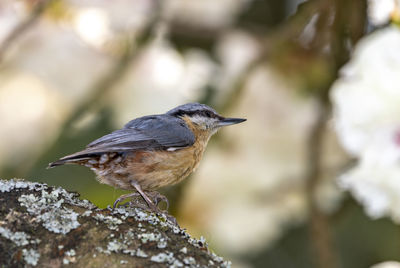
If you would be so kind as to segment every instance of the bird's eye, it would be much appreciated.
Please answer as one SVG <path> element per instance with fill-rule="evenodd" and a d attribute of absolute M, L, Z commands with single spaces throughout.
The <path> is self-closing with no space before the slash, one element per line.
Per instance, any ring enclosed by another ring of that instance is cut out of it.
<path fill-rule="evenodd" d="M 207 117 L 212 117 L 212 113 L 208 111 L 205 112 L 205 113 Z"/>

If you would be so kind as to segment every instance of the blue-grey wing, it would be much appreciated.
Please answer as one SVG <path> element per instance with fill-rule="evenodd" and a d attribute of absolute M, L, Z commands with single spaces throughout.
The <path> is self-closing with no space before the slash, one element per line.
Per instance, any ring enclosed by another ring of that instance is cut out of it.
<path fill-rule="evenodd" d="M 191 145 L 195 142 L 195 136 L 183 120 L 169 115 L 155 115 L 142 117 L 131 121 L 122 128 L 100 138 L 89 144 L 84 150 L 64 157 L 50 164 L 49 167 L 52 167 L 64 164 L 68 162 L 72 162 L 90 158 L 106 152 L 128 152 L 140 150 L 167 150 L 170 148 L 184 148 Z"/>
<path fill-rule="evenodd" d="M 121 129 L 113 132 L 98 139 L 89 144 L 86 149 L 88 151 L 108 151 L 112 152 L 138 150 L 165 150 L 172 147 L 177 148 L 183 148 L 192 145 L 195 141 L 195 137 L 193 133 L 182 119 L 166 115 L 156 115 L 152 116 L 146 116 L 131 121 Z"/>

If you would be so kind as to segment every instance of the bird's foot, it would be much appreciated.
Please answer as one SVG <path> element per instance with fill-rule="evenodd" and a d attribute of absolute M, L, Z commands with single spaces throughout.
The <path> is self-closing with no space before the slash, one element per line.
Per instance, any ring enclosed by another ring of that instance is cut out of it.
<path fill-rule="evenodd" d="M 169 202 L 167 198 L 163 195 L 155 191 L 151 192 L 146 192 L 145 195 L 148 198 L 144 198 L 141 193 L 138 192 L 122 195 L 115 201 L 113 205 L 113 210 L 118 206 L 131 207 L 135 207 L 140 208 L 144 210 L 164 215 L 167 219 L 177 225 L 176 219 L 172 216 L 168 214 Z M 158 206 L 161 202 L 166 202 L 166 210 L 161 210 Z M 127 199 L 131 199 L 132 200 L 124 204 L 120 205 L 119 204 Z M 146 201 L 146 203 L 142 201 Z"/>
<path fill-rule="evenodd" d="M 163 195 L 156 191 L 151 191 L 153 192 L 146 192 L 146 193 L 149 198 L 157 208 L 160 203 L 164 202 L 166 205 L 165 211 L 168 211 L 169 207 L 169 202 L 167 198 Z"/>
<path fill-rule="evenodd" d="M 113 209 L 115 209 L 118 205 L 120 203 L 128 199 L 132 199 L 132 201 L 130 203 L 133 201 L 135 201 L 135 203 L 139 204 L 137 196 L 138 198 L 139 196 L 141 200 L 142 199 L 140 194 L 137 192 L 133 192 L 133 193 L 121 195 L 119 198 L 117 198 L 113 204 Z M 122 205 L 125 206 L 126 206 L 126 204 Z"/>
<path fill-rule="evenodd" d="M 168 211 L 169 206 L 169 202 L 167 198 L 163 195 L 156 191 L 151 191 L 153 192 L 146 192 L 145 195 L 148 198 L 144 198 L 142 194 L 138 192 L 131 193 L 122 195 L 117 199 L 115 201 L 113 205 L 113 209 L 115 209 L 119 203 L 123 202 L 127 199 L 131 199 L 132 200 L 126 204 L 128 204 L 132 206 L 138 206 L 138 207 L 150 209 L 155 212 L 159 212 L 163 211 L 159 209 L 158 206 L 160 203 L 164 202 L 166 203 L 166 207 L 165 211 Z M 147 206 L 144 207 L 143 200 L 146 201 Z"/>
<path fill-rule="evenodd" d="M 169 202 L 167 198 L 163 195 L 156 191 L 151 191 L 153 192 L 146 192 L 146 193 L 149 198 L 153 202 L 154 206 L 152 209 L 150 206 L 150 208 L 154 213 L 163 215 L 170 221 L 175 225 L 178 226 L 177 219 L 168 213 L 169 206 Z M 163 202 L 167 205 L 166 206 L 165 210 L 161 210 L 158 205 Z"/>

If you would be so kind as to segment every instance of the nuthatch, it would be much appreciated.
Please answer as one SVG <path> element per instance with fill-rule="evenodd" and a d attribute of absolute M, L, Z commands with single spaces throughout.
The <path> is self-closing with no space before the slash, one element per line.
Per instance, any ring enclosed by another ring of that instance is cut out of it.
<path fill-rule="evenodd" d="M 49 168 L 65 164 L 78 164 L 91 168 L 96 174 L 99 182 L 127 190 L 137 190 L 133 193 L 122 195 L 114 203 L 114 209 L 119 202 L 140 194 L 152 210 L 158 211 L 157 205 L 161 195 L 156 192 L 150 192 L 162 187 L 180 182 L 195 170 L 201 159 L 206 146 L 210 138 L 221 127 L 239 123 L 247 120 L 239 118 L 224 118 L 213 109 L 203 104 L 195 103 L 189 103 L 177 107 L 164 114 L 144 116 L 131 121 L 122 128 L 100 138 L 87 145 L 85 149 L 79 152 L 69 155 L 49 164 Z M 156 199 L 151 200 L 148 196 L 152 196 Z M 165 197 L 161 197 L 164 201 L 168 202 Z"/>

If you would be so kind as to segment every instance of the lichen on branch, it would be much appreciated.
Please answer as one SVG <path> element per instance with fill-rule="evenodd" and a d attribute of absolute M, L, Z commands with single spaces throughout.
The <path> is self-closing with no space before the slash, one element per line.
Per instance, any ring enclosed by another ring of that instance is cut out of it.
<path fill-rule="evenodd" d="M 69 192 L 62 188 L 51 187 L 43 184 L 12 179 L 14 180 L 0 180 L 0 267 L 42 267 L 46 265 L 57 267 L 68 265 L 75 267 L 156 267 L 164 266 L 173 267 L 230 267 L 230 262 L 224 260 L 211 252 L 203 239 L 198 240 L 191 237 L 186 231 L 167 219 L 165 215 L 154 214 L 138 208 L 122 207 L 115 209 L 100 209 L 86 200 L 80 200 L 78 194 Z"/>

